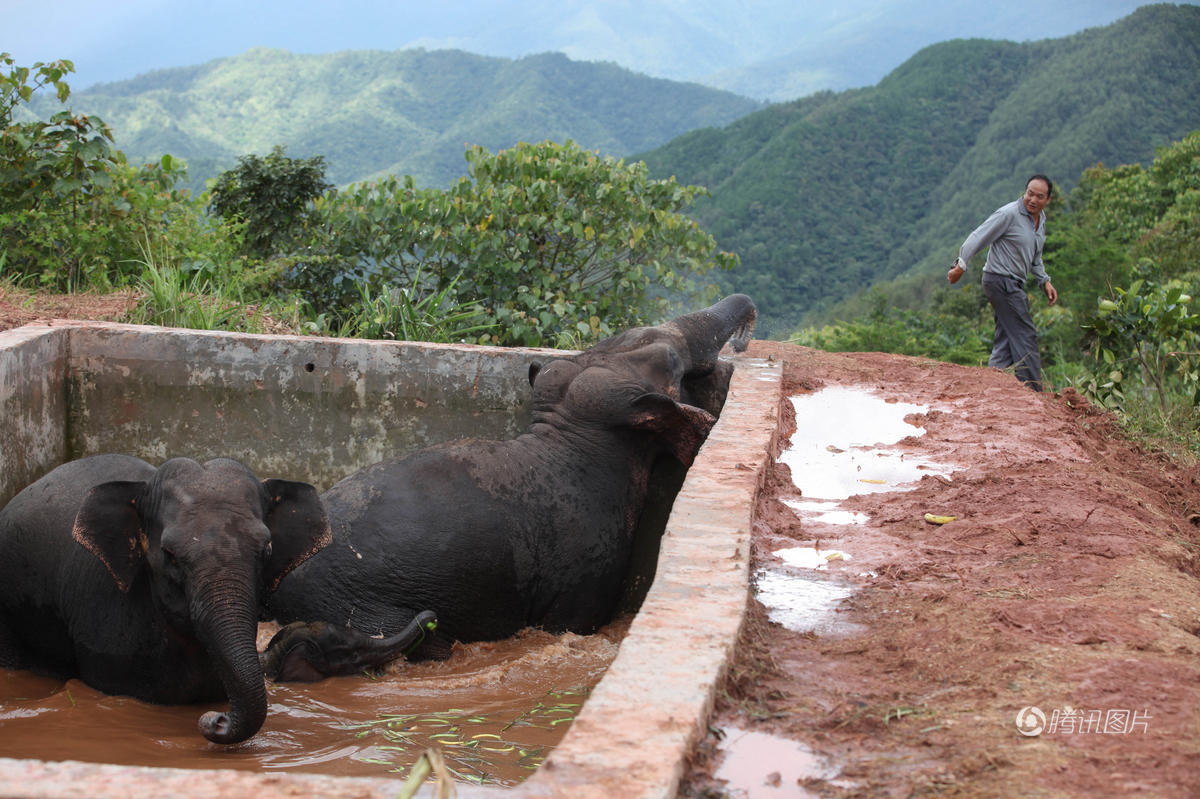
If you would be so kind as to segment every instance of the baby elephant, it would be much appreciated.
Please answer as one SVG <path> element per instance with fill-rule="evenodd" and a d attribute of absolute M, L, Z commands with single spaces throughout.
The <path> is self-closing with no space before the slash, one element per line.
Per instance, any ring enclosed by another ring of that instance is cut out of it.
<path fill-rule="evenodd" d="M 229 712 L 208 711 L 199 719 L 200 730 L 209 741 L 231 745 L 255 735 L 266 718 L 267 697 L 256 645 L 257 625 L 264 600 L 286 573 L 331 541 L 329 524 L 315 489 L 306 483 L 272 479 L 260 481 L 247 467 L 233 460 L 218 459 L 202 464 L 186 458 L 172 458 L 157 468 L 137 458 L 123 455 L 97 455 L 61 465 L 14 497 L 0 513 L 0 667 L 29 669 L 63 679 L 77 677 L 98 690 L 166 705 L 229 700 Z"/>

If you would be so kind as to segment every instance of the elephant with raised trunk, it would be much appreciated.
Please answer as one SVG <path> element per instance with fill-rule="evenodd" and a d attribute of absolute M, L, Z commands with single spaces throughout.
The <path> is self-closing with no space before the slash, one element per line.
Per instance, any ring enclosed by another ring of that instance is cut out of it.
<path fill-rule="evenodd" d="M 98 455 L 63 464 L 15 496 L 0 513 L 0 666 L 33 670 L 63 679 L 77 677 L 98 690 L 164 705 L 229 700 L 228 712 L 204 712 L 198 726 L 208 740 L 226 745 L 243 741 L 258 732 L 267 714 L 267 697 L 256 645 L 257 626 L 265 598 L 285 574 L 330 541 L 329 525 L 315 488 L 305 483 L 272 479 L 260 481 L 245 465 L 223 458 L 202 464 L 186 458 L 172 458 L 158 467 L 126 455 Z"/>
<path fill-rule="evenodd" d="M 740 352 L 751 336 L 757 311 L 748 297 L 737 295 L 659 326 L 638 328 L 606 340 L 587 351 L 531 367 L 532 415 L 528 430 L 511 441 L 465 440 L 437 446 L 370 466 L 345 478 L 322 495 L 333 529 L 333 543 L 287 576 L 268 604 L 280 622 L 326 622 L 305 647 L 302 625 L 291 625 L 287 652 L 267 652 L 284 677 L 291 672 L 310 678 L 337 661 L 339 672 L 355 668 L 353 636 L 389 636 L 408 627 L 422 610 L 435 610 L 440 642 L 500 639 L 531 625 L 554 631 L 592 632 L 612 619 L 629 569 L 635 529 L 644 509 L 655 463 L 664 458 L 689 466 L 715 420 L 732 367 L 717 358 L 727 341 Z M 304 663 L 305 653 L 319 646 L 337 653 Z"/>

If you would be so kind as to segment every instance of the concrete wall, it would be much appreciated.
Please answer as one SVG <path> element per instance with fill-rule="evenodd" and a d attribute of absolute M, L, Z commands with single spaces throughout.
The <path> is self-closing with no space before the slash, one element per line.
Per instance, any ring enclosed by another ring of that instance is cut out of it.
<path fill-rule="evenodd" d="M 70 330 L 30 326 L 0 333 L 0 508 L 22 488 L 67 458 L 66 430 L 67 404 L 67 348 Z"/>
<path fill-rule="evenodd" d="M 524 427 L 527 365 L 549 354 L 539 351 L 203 333 L 96 323 L 0 332 L 0 496 L 4 499 L 63 459 L 100 451 L 128 451 L 156 462 L 167 455 L 234 456 L 252 465 L 261 476 L 295 476 L 323 486 L 383 454 L 463 435 L 506 437 Z M 513 789 L 458 785 L 458 797 L 673 799 L 688 750 L 704 731 L 715 690 L 733 650 L 748 596 L 750 540 L 755 504 L 779 437 L 780 367 L 773 363 L 739 355 L 722 415 L 702 448 L 669 514 L 654 582 L 616 657 L 556 750 L 529 780 Z M 280 774 L 260 775 L 214 769 L 199 779 L 191 771 L 0 758 L 0 797 L 117 799 L 132 796 L 197 799 L 234 796 L 384 799 L 397 797 L 401 781 Z M 250 441 L 244 452 L 230 452 L 228 441 Z M 428 783 L 419 796 L 436 795 Z"/>
<path fill-rule="evenodd" d="M 277 336 L 255 336 L 108 324 L 86 324 L 57 327 L 28 327 L 0 334 L 0 504 L 58 463 L 91 454 L 114 451 L 138 456 L 156 464 L 179 454 L 201 460 L 224 456 L 244 461 L 262 477 L 286 477 L 311 482 L 323 490 L 360 467 L 434 443 L 462 437 L 509 438 L 527 426 L 528 364 L 553 354 L 548 351 Z"/>

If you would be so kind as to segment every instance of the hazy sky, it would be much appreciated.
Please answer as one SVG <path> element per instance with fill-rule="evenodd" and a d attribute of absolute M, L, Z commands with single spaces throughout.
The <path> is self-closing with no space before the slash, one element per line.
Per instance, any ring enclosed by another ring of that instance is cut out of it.
<path fill-rule="evenodd" d="M 1136 0 L 1007 0 L 1003 4 L 970 0 L 641 0 L 347 0 L 343 2 L 295 0 L 0 0 L 5 29 L 0 35 L 0 51 L 10 52 L 20 66 L 64 57 L 73 60 L 78 72 L 68 80 L 76 91 L 97 82 L 129 78 L 154 69 L 198 64 L 265 46 L 304 54 L 356 49 L 395 50 L 417 45 L 430 49 L 452 47 L 486 55 L 517 56 L 556 49 L 577 60 L 604 60 L 656 76 L 693 80 L 830 41 L 870 41 L 864 31 L 894 30 L 901 49 L 890 70 L 922 46 L 950 38 L 974 37 L 1028 40 L 1062 36 L 1086 27 L 1108 24 L 1147 3 Z M 680 53 L 683 43 L 694 52 Z"/>

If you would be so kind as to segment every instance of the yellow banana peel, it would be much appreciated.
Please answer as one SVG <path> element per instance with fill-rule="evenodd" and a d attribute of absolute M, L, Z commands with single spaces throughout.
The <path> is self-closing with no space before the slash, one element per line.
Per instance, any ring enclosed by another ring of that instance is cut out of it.
<path fill-rule="evenodd" d="M 942 525 L 954 521 L 958 517 L 951 515 L 937 515 L 930 513 L 924 513 L 924 520 L 932 524 Z"/>

